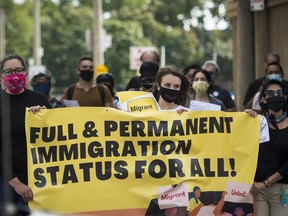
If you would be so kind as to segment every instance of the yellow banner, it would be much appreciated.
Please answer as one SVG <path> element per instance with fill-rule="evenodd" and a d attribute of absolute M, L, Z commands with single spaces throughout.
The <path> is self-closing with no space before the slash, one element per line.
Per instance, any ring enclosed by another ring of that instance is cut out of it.
<path fill-rule="evenodd" d="M 231 186 L 231 182 L 247 184 L 252 184 L 256 167 L 259 142 L 260 126 L 260 118 L 253 119 L 245 113 L 220 112 L 216 111 L 193 111 L 185 112 L 180 115 L 173 111 L 162 111 L 134 113 L 125 112 L 108 108 L 76 107 L 59 109 L 43 110 L 36 114 L 26 111 L 26 127 L 28 158 L 28 174 L 29 184 L 34 194 L 34 200 L 29 204 L 32 210 L 49 211 L 63 214 L 86 213 L 98 215 L 154 215 L 149 213 L 157 205 L 158 192 L 159 188 L 184 183 L 190 196 L 196 186 L 201 188 L 202 195 L 215 193 L 215 199 L 204 205 L 217 204 L 223 191 L 227 191 L 227 185 Z M 240 196 L 241 191 L 232 189 L 232 193 Z M 165 200 L 165 196 L 159 196 Z"/>

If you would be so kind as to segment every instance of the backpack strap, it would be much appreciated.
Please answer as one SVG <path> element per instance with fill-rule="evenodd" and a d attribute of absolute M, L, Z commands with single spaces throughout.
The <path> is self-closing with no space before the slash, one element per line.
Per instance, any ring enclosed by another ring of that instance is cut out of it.
<path fill-rule="evenodd" d="M 69 86 L 67 92 L 67 98 L 68 100 L 72 100 L 73 95 L 75 87 L 75 83 L 74 85 Z"/>
<path fill-rule="evenodd" d="M 99 84 L 97 84 L 98 88 L 101 98 L 103 106 L 105 106 L 105 93 L 103 85 Z"/>

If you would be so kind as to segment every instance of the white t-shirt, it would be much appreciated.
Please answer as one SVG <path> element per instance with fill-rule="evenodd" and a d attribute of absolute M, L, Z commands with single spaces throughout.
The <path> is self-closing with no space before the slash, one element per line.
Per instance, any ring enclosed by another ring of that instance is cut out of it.
<path fill-rule="evenodd" d="M 252 109 L 255 110 L 261 110 L 260 103 L 259 105 L 259 100 L 260 92 L 257 92 L 254 96 L 252 104 Z"/>

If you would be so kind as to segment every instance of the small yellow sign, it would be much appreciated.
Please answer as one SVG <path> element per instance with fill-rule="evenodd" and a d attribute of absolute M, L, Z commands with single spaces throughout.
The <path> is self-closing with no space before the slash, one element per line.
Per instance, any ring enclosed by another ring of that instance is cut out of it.
<path fill-rule="evenodd" d="M 128 111 L 133 112 L 141 112 L 154 111 L 158 111 L 159 109 L 156 101 L 152 98 L 146 97 L 142 97 L 144 98 L 140 98 L 133 100 L 133 99 L 127 102 L 127 105 Z"/>
<path fill-rule="evenodd" d="M 135 91 L 123 91 L 117 93 L 120 103 L 121 107 L 121 111 L 122 110 L 130 112 L 157 111 L 161 110 L 156 100 L 151 92 Z"/>

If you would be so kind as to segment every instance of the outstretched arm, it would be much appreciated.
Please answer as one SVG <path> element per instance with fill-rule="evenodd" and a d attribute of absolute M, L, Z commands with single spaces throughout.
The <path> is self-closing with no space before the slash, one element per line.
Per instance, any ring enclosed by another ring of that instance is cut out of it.
<path fill-rule="evenodd" d="M 33 200 L 33 193 L 31 189 L 31 188 L 24 184 L 16 177 L 12 179 L 9 182 L 10 185 L 14 188 L 15 192 L 16 192 L 23 198 L 25 202 L 29 202 L 29 201 Z"/>

